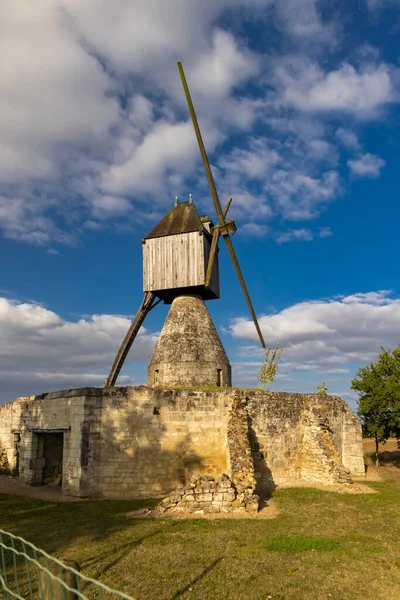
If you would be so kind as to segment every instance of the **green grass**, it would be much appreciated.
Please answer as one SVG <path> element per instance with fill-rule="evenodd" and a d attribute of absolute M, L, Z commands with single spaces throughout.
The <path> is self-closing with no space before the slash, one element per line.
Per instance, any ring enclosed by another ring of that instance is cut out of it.
<path fill-rule="evenodd" d="M 319 552 L 337 550 L 340 546 L 340 542 L 327 538 L 319 538 L 306 536 L 292 535 L 291 536 L 280 534 L 267 542 L 266 545 L 267 550 L 290 553 L 296 553 L 308 551 L 315 551 Z"/>
<path fill-rule="evenodd" d="M 182 520 L 128 519 L 125 513 L 146 506 L 154 506 L 157 500 L 123 501 L 89 501 L 59 504 L 20 497 L 0 496 L 0 527 L 22 536 L 57 557 L 73 558 L 81 564 L 83 573 L 129 594 L 138 600 L 168 600 L 181 599 L 202 600 L 263 600 L 267 598 L 299 600 L 356 600 L 398 600 L 400 596 L 400 469 L 384 467 L 380 470 L 385 480 L 368 484 L 380 493 L 367 495 L 348 495 L 303 488 L 286 489 L 273 493 L 280 515 L 275 519 L 222 519 L 216 520 L 194 519 Z"/>

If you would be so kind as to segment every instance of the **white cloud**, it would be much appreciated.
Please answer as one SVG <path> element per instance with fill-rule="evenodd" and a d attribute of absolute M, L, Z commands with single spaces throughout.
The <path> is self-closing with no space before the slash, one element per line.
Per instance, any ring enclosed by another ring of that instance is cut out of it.
<path fill-rule="evenodd" d="M 317 52 L 321 46 L 330 45 L 335 45 L 338 40 L 338 24 L 333 21 L 326 23 L 322 21 L 321 15 L 317 7 L 317 0 L 281 0 L 276 3 L 278 13 L 282 26 L 289 37 L 303 43 L 313 46 L 314 52 Z"/>
<path fill-rule="evenodd" d="M 357 368 L 367 363 L 376 361 L 381 346 L 393 349 L 399 345 L 398 332 L 400 325 L 400 298 L 392 298 L 389 291 L 382 290 L 377 292 L 360 293 L 334 300 L 323 300 L 304 302 L 294 305 L 275 314 L 265 315 L 258 319 L 267 345 L 273 347 L 278 341 L 284 349 L 274 389 L 282 387 L 288 390 L 285 380 L 288 376 L 295 381 L 294 391 L 314 391 L 316 384 L 330 374 L 337 375 L 338 379 L 329 386 L 331 392 L 342 393 L 346 386 L 349 394 L 350 382 Z M 246 373 L 246 385 L 256 386 L 259 367 L 264 351 L 257 345 L 241 346 L 239 354 L 244 361 L 240 373 Z M 253 323 L 246 318 L 232 320 L 231 333 L 236 338 L 250 341 L 257 344 L 258 339 Z M 354 400 L 354 394 L 350 394 L 348 398 Z M 239 376 L 236 382 L 242 381 Z"/>
<path fill-rule="evenodd" d="M 333 233 L 330 227 L 321 227 L 320 229 L 319 227 L 318 234 L 320 238 L 332 237 Z"/>
<path fill-rule="evenodd" d="M 234 148 L 232 152 L 226 157 L 221 158 L 218 165 L 228 173 L 232 173 L 250 180 L 264 180 L 271 171 L 272 168 L 280 162 L 280 157 L 277 151 L 270 147 L 268 140 L 264 138 L 253 138 L 249 148 Z"/>
<path fill-rule="evenodd" d="M 341 185 L 339 176 L 336 171 L 328 171 L 324 173 L 319 177 L 313 177 L 303 172 L 289 171 L 281 169 L 277 169 L 268 179 L 265 185 L 265 191 L 271 195 L 285 218 L 292 220 L 306 220 L 315 218 L 337 197 L 341 195 Z"/>
<path fill-rule="evenodd" d="M 340 111 L 351 113 L 355 118 L 371 117 L 379 114 L 380 109 L 397 98 L 393 82 L 394 75 L 391 67 L 384 63 L 377 66 L 373 64 L 365 64 L 357 71 L 352 65 L 345 63 L 338 69 L 325 72 L 315 63 L 298 58 L 286 57 L 278 62 L 275 74 L 282 91 L 282 102 L 286 105 L 305 111 L 321 112 Z"/>
<path fill-rule="evenodd" d="M 101 185 L 105 191 L 120 194 L 126 194 L 139 191 L 146 192 L 161 190 L 162 185 L 167 169 L 178 168 L 182 172 L 189 172 L 193 167 L 198 156 L 197 142 L 193 134 L 193 129 L 190 122 L 171 124 L 159 121 L 144 139 L 141 144 L 136 147 L 131 155 L 121 165 L 114 165 L 107 171 L 103 173 Z"/>
<path fill-rule="evenodd" d="M 106 219 L 112 216 L 119 215 L 123 215 L 130 211 L 132 207 L 129 201 L 124 198 L 106 195 L 98 195 L 91 200 L 92 207 L 92 211 L 94 218 L 102 219 Z"/>
<path fill-rule="evenodd" d="M 360 151 L 360 145 L 357 137 L 355 133 L 350 130 L 343 128 L 338 128 L 335 133 L 336 137 L 342 142 L 347 149 L 355 151 Z"/>
<path fill-rule="evenodd" d="M 292 360 L 311 361 L 317 364 L 335 362 L 343 364 L 347 362 L 367 361 L 379 350 L 380 346 L 396 347 L 398 343 L 397 329 L 400 324 L 400 298 L 391 299 L 388 291 L 384 291 L 354 294 L 337 300 L 325 300 L 299 303 L 272 315 L 262 316 L 259 320 L 267 345 L 274 345 L 278 342 L 285 347 L 285 359 Z M 244 317 L 232 321 L 231 332 L 234 337 L 256 341 L 257 337 L 253 323 Z"/>
<path fill-rule="evenodd" d="M 52 155 L 58 147 L 70 145 L 69 152 L 73 152 L 77 147 L 89 149 L 93 144 L 100 144 L 107 138 L 110 127 L 118 120 L 118 106 L 111 94 L 114 86 L 97 61 L 89 55 L 75 37 L 62 14 L 59 3 L 46 0 L 40 0 L 33 5 L 21 0 L 5 0 L 2 4 L 2 17 L 0 25 L 0 53 L 4 60 L 0 85 L 0 125 L 2 136 L 1 156 L 7 160 L 0 160 L 1 178 L 14 181 L 15 176 L 53 176 L 57 174 L 57 168 Z"/>
<path fill-rule="evenodd" d="M 390 296 L 393 290 L 380 290 L 375 292 L 359 293 L 351 295 L 346 297 L 342 297 L 341 301 L 346 304 L 356 304 L 381 305 L 388 305 L 388 296 Z"/>
<path fill-rule="evenodd" d="M 312 231 L 303 228 L 303 229 L 292 230 L 282 233 L 277 236 L 276 241 L 281 244 L 281 243 L 285 243 L 293 241 L 311 241 L 314 239 L 314 235 Z"/>
<path fill-rule="evenodd" d="M 166 3 L 157 0 L 115 1 L 38 0 L 34 7 L 23 0 L 3 0 L 0 30 L 0 52 L 5 59 L 0 86 L 0 177 L 4 202 L 1 207 L 0 227 L 9 238 L 43 244 L 67 240 L 53 222 L 54 211 L 61 217 L 68 198 L 68 219 L 94 224 L 105 217 L 119 218 L 130 212 L 130 204 L 121 195 L 159 192 L 163 183 L 171 180 L 178 171 L 184 176 L 199 157 L 191 124 L 181 122 L 178 111 L 187 111 L 175 61 L 183 57 L 191 83 L 191 88 L 198 98 L 197 106 L 201 117 L 206 100 L 208 112 L 213 101 L 212 118 L 201 125 L 210 150 L 221 136 L 221 128 L 233 126 L 246 129 L 252 125 L 257 104 L 248 98 L 233 98 L 233 90 L 258 71 L 258 58 L 231 32 L 216 27 L 216 21 L 225 10 L 235 9 L 252 12 L 267 5 L 269 0 L 223 0 L 217 4 L 209 0 L 195 0 L 189 4 L 176 0 Z M 79 236 L 79 226 L 73 229 Z"/>
<path fill-rule="evenodd" d="M 400 0 L 366 0 L 366 2 L 370 10 L 375 12 L 376 11 L 381 10 L 389 6 L 393 6 L 400 5 Z"/>
<path fill-rule="evenodd" d="M 267 234 L 269 229 L 268 226 L 257 223 L 252 222 L 248 222 L 241 226 L 239 231 L 242 232 L 251 237 L 263 237 Z"/>
<path fill-rule="evenodd" d="M 362 177 L 379 178 L 381 169 L 386 165 L 386 161 L 375 155 L 370 153 L 367 153 L 356 159 L 349 159 L 347 163 L 351 170 L 353 174 Z"/>
<path fill-rule="evenodd" d="M 79 385 L 103 385 L 108 371 L 112 364 L 119 345 L 130 325 L 129 318 L 112 315 L 96 315 L 75 321 L 68 321 L 44 307 L 31 303 L 21 303 L 0 297 L 0 337 L 2 341 L 0 349 L 0 402 L 11 401 L 18 395 L 27 395 L 53 390 L 58 387 L 79 387 Z M 158 337 L 142 328 L 132 348 L 128 359 L 142 361 L 148 359 Z"/>
<path fill-rule="evenodd" d="M 338 159 L 338 154 L 334 146 L 330 143 L 325 140 L 319 139 L 314 139 L 309 142 L 308 147 L 309 155 L 310 159 L 316 162 L 321 162 L 330 163 L 332 166 L 336 166 Z"/>
<path fill-rule="evenodd" d="M 35 6 L 23 0 L 3 0 L 0 28 L 0 51 L 5 63 L 0 84 L 0 227 L 6 237 L 45 246 L 55 241 L 72 244 L 84 229 L 105 230 L 110 222 L 132 222 L 149 217 L 142 208 L 151 196 L 156 211 L 164 210 L 176 194 L 181 195 L 201 163 L 175 61 L 182 59 L 209 154 L 237 143 L 225 157 L 210 156 L 219 170 L 222 192 L 236 195 L 233 210 L 249 227 L 274 215 L 296 220 L 316 218 L 341 192 L 342 186 L 336 167 L 338 162 L 337 140 L 359 152 L 350 124 L 333 136 L 326 117 L 341 111 L 352 117 L 376 117 L 383 106 L 397 99 L 395 67 L 377 63 L 379 56 L 370 48 L 362 53 L 361 67 L 344 63 L 327 71 L 315 61 L 339 43 L 341 25 L 335 16 L 325 19 L 318 0 L 171 0 L 165 3 L 160 0 L 37 0 Z M 247 37 L 246 23 L 260 21 L 280 32 L 274 56 L 252 50 L 253 40 Z M 262 137 L 253 135 L 259 119 L 269 131 Z M 210 206 L 209 194 L 203 193 L 205 209 Z M 354 173 L 363 166 L 349 164 Z M 202 182 L 194 192 L 205 191 Z"/>

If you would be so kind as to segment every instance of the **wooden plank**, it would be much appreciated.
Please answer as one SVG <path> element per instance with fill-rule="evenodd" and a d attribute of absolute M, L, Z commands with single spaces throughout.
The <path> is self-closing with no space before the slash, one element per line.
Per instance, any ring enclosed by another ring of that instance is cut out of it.
<path fill-rule="evenodd" d="M 204 266 L 204 245 L 203 240 L 204 236 L 200 236 L 198 231 L 174 236 L 168 236 L 146 240 L 143 250 L 143 269 L 144 291 L 153 291 L 203 285 L 205 273 Z"/>

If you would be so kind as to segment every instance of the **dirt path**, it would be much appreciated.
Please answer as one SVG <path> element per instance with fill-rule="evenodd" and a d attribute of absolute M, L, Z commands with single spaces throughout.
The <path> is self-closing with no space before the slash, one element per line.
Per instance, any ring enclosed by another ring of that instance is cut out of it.
<path fill-rule="evenodd" d="M 0 494 L 15 495 L 30 497 L 46 501 L 57 502 L 72 502 L 81 501 L 84 499 L 63 495 L 62 493 L 61 486 L 54 486 L 50 485 L 42 486 L 30 486 L 18 481 L 18 479 L 5 475 L 0 475 Z"/>

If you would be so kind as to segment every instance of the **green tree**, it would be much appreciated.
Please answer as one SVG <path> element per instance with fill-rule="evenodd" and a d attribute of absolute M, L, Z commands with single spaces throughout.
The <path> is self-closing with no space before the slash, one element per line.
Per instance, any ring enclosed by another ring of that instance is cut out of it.
<path fill-rule="evenodd" d="M 273 351 L 269 346 L 267 349 L 262 366 L 261 365 L 260 373 L 258 377 L 258 381 L 263 389 L 268 389 L 269 384 L 275 380 L 276 375 L 283 349 L 284 348 L 279 348 L 279 343 L 277 343 Z"/>
<path fill-rule="evenodd" d="M 326 396 L 328 391 L 328 389 L 325 383 L 323 382 L 317 386 L 317 393 L 321 395 Z"/>
<path fill-rule="evenodd" d="M 382 347 L 377 361 L 359 369 L 351 384 L 351 388 L 359 393 L 358 408 L 358 414 L 361 419 L 363 427 L 363 436 L 368 437 L 374 437 L 375 443 L 376 465 L 379 465 L 379 457 L 378 453 L 379 443 L 384 443 L 391 437 L 400 438 L 400 344 L 395 350 L 386 350 Z"/>

